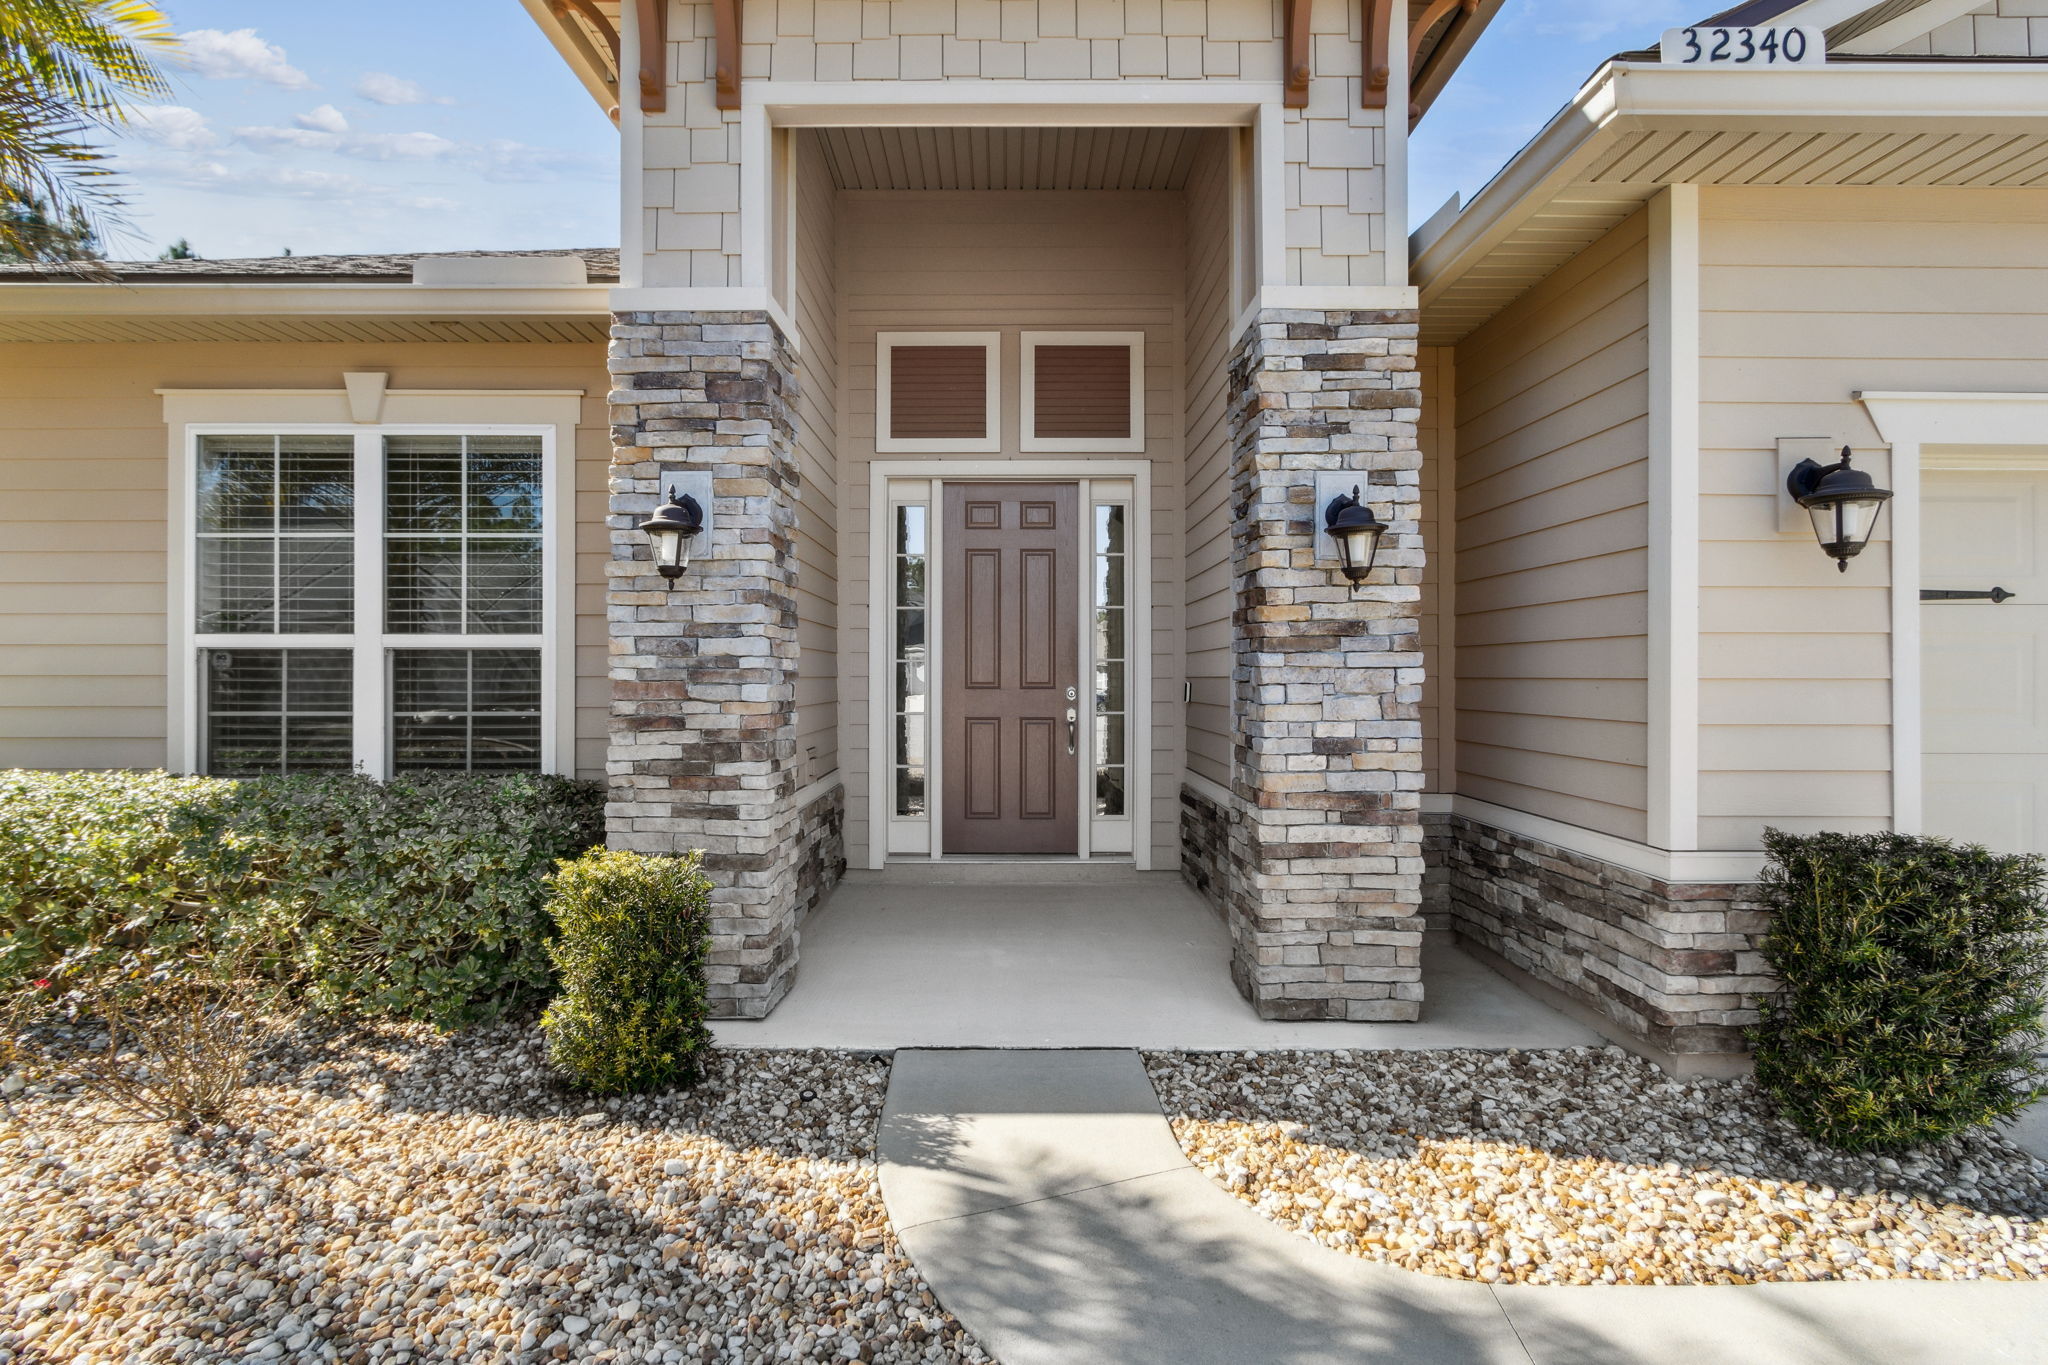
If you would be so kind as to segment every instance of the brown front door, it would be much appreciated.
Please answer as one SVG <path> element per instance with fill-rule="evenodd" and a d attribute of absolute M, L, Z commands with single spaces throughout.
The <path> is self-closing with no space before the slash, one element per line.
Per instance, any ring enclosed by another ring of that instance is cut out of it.
<path fill-rule="evenodd" d="M 1076 798 L 1077 694 L 1078 486 L 1070 484 L 946 484 L 944 490 L 944 799 L 942 852 L 1072 854 L 1078 852 Z"/>

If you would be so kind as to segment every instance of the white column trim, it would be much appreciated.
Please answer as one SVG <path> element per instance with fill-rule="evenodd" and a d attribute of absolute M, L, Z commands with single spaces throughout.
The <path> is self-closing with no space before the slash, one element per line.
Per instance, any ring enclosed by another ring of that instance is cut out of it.
<path fill-rule="evenodd" d="M 645 277 L 644 262 L 646 244 L 644 217 L 645 157 L 645 121 L 638 90 L 640 51 L 636 6 L 628 2 L 619 6 L 619 34 L 617 107 L 620 136 L 620 287 L 630 290 L 639 287 Z"/>
<path fill-rule="evenodd" d="M 770 242 L 773 231 L 770 208 L 770 183 L 772 171 L 768 114 L 761 106 L 748 104 L 740 112 L 738 124 L 740 147 L 740 288 L 759 289 L 771 297 L 769 261 L 771 253 Z"/>
<path fill-rule="evenodd" d="M 1388 95 L 1382 110 L 1382 177 L 1383 282 L 1388 285 L 1407 285 L 1410 277 L 1408 213 L 1410 121 L 1407 114 L 1412 99 L 1412 74 L 1409 68 L 1409 45 L 1400 36 L 1405 24 L 1397 24 L 1390 46 L 1390 74 Z"/>
<path fill-rule="evenodd" d="M 1919 833 L 1923 826 L 1923 685 L 1921 661 L 1919 589 L 1922 573 L 1921 471 L 1924 464 L 1943 463 L 1960 448 L 2018 447 L 2040 452 L 2048 442 L 2048 392 L 1984 392 L 1858 391 L 1853 395 L 1868 412 L 1881 438 L 1890 446 L 1891 525 L 1892 825 L 1898 833 Z"/>
<path fill-rule="evenodd" d="M 1253 166 L 1256 277 L 1261 291 L 1270 286 L 1288 285 L 1286 242 L 1285 111 L 1275 103 L 1259 106 L 1254 127 Z"/>
<path fill-rule="evenodd" d="M 1646 804 L 1648 843 L 1672 851 L 1694 850 L 1698 841 L 1699 590 L 1700 477 L 1699 472 L 1699 186 L 1674 183 L 1650 200 L 1648 519 L 1648 763 Z"/>

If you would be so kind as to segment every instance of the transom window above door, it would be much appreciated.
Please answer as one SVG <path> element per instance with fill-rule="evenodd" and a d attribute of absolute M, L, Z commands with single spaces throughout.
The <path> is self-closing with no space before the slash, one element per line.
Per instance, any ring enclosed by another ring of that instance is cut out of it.
<path fill-rule="evenodd" d="M 189 617 L 197 770 L 225 776 L 356 769 L 380 776 L 395 772 L 537 770 L 551 765 L 549 637 L 560 605 L 549 585 L 553 561 L 548 485 L 553 429 L 431 430 L 374 428 L 348 430 L 196 431 L 190 436 L 191 576 Z"/>

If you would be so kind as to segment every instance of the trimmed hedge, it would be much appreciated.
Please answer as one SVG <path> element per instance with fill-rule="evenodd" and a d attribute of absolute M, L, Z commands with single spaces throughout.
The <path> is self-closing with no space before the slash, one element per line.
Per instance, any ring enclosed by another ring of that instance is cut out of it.
<path fill-rule="evenodd" d="M 597 850 L 560 865 L 550 908 L 561 934 L 550 946 L 563 991 L 542 1017 L 550 1061 L 582 1088 L 598 1094 L 621 1094 L 693 1084 L 700 1078 L 702 1054 L 710 1045 L 705 969 L 709 948 L 710 883 L 700 870 L 701 854 L 675 857 Z"/>
<path fill-rule="evenodd" d="M 2044 1073 L 2034 1060 L 2042 1042 L 2048 908 L 2043 899 L 2044 863 L 2037 856 L 1999 854 L 1934 838 L 1889 834 L 1791 834 L 1771 829 L 1764 839 L 1770 858 L 1760 890 L 1775 919 L 1761 949 L 1783 984 L 1752 1031 L 1757 1079 L 1787 1117 L 1813 1138 L 1845 1150 L 1898 1150 L 1945 1139 L 1969 1128 L 2013 1116 L 2038 1096 Z"/>
<path fill-rule="evenodd" d="M 602 793 L 598 785 L 539 775 L 406 777 L 383 783 L 348 775 L 223 780 L 152 773 L 11 772 L 0 774 L 0 984 L 11 988 L 36 977 L 89 974 L 96 963 L 139 951 L 155 955 L 238 940 L 255 943 L 278 973 L 299 982 L 315 1006 L 417 1018 L 450 1028 L 541 993 L 550 985 L 544 879 L 550 866 L 603 840 Z"/>

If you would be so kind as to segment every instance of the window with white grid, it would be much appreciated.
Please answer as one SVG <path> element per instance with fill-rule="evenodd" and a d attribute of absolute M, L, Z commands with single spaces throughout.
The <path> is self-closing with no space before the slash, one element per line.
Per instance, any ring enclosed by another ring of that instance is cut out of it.
<path fill-rule="evenodd" d="M 190 638 L 194 651 L 198 770 L 226 776 L 355 769 L 381 776 L 402 772 L 535 770 L 548 766 L 549 640 L 554 629 L 547 472 L 552 433 L 544 430 L 355 430 L 199 431 L 191 448 L 193 535 Z"/>

